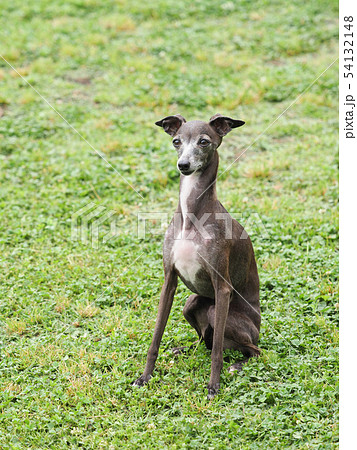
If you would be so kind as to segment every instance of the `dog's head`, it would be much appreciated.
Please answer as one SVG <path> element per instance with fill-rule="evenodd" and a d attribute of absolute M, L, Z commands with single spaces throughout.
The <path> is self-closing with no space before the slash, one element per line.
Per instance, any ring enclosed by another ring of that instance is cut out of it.
<path fill-rule="evenodd" d="M 154 123 L 163 128 L 166 133 L 173 137 L 172 143 L 178 153 L 177 167 L 183 175 L 190 175 L 198 171 L 203 171 L 208 165 L 215 151 L 222 142 L 222 138 L 234 128 L 242 126 L 245 122 L 227 117 L 220 114 L 216 114 L 207 122 L 195 120 L 187 122 L 183 116 L 179 115 L 169 116 Z"/>

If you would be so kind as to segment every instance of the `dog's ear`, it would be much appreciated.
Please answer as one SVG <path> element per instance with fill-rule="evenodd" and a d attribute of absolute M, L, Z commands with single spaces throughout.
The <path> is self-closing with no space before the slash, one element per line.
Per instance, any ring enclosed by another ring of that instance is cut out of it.
<path fill-rule="evenodd" d="M 162 127 L 166 133 L 167 133 L 172 136 L 175 136 L 178 130 L 182 125 L 182 124 L 186 122 L 186 119 L 180 115 L 176 115 L 172 116 L 169 116 L 159 121 L 155 122 L 156 125 Z"/>
<path fill-rule="evenodd" d="M 245 124 L 245 122 L 241 120 L 237 120 L 227 117 L 223 116 L 220 114 L 215 114 L 215 115 L 211 117 L 209 121 L 209 125 L 215 130 L 218 135 L 222 137 L 229 133 L 233 128 L 236 128 L 241 126 Z"/>

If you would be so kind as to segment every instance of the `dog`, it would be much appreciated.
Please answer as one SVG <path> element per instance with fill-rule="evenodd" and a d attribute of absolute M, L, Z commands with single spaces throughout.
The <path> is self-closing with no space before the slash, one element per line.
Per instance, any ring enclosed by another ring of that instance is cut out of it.
<path fill-rule="evenodd" d="M 173 138 L 172 143 L 178 154 L 177 168 L 181 172 L 179 202 L 177 209 L 165 235 L 163 250 L 163 260 L 165 279 L 160 298 L 157 318 L 152 342 L 148 352 L 145 371 L 132 385 L 142 386 L 148 382 L 152 375 L 163 333 L 168 319 L 179 277 L 194 294 L 190 295 L 183 309 L 183 315 L 211 351 L 211 374 L 207 388 L 209 400 L 218 393 L 220 385 L 220 375 L 223 365 L 223 350 L 228 349 L 240 350 L 246 359 L 231 366 L 230 371 L 241 369 L 243 363 L 252 357 L 259 356 L 260 351 L 257 345 L 261 321 L 259 295 L 259 280 L 253 247 L 248 235 L 240 224 L 232 218 L 216 197 L 216 182 L 219 159 L 217 149 L 221 145 L 223 137 L 235 128 L 241 127 L 245 122 L 216 114 L 207 122 L 196 120 L 188 121 L 180 115 L 169 116 L 155 123 Z"/>

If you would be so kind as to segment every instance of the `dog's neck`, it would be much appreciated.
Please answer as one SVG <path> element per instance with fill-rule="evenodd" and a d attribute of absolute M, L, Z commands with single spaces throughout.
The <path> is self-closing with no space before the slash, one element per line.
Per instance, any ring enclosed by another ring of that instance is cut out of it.
<path fill-rule="evenodd" d="M 217 201 L 216 186 L 216 179 L 219 161 L 218 153 L 216 150 L 209 164 L 203 172 L 197 172 L 187 176 L 181 175 L 180 182 L 180 188 L 179 211 L 181 211 L 183 223 L 182 228 L 185 229 L 191 224 L 191 220 L 187 220 L 187 213 L 194 214 L 198 218 L 205 212 L 213 212 L 208 205 L 212 205 Z"/>

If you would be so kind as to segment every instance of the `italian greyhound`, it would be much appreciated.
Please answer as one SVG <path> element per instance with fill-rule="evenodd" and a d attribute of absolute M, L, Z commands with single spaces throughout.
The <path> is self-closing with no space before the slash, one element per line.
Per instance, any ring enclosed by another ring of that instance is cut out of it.
<path fill-rule="evenodd" d="M 253 248 L 250 239 L 241 225 L 233 219 L 217 199 L 216 190 L 216 181 L 219 159 L 217 149 L 220 145 L 223 137 L 233 129 L 242 126 L 245 122 L 216 114 L 207 122 L 195 120 L 187 122 L 181 115 L 169 116 L 155 123 L 173 138 L 172 144 L 178 153 L 177 166 L 180 172 L 180 193 L 178 207 L 165 235 L 163 250 L 163 260 L 165 280 L 161 293 L 157 318 L 144 372 L 132 385 L 139 386 L 146 384 L 152 376 L 162 337 L 170 312 L 179 276 L 184 283 L 194 294 L 189 297 L 183 309 L 183 315 L 204 342 L 207 348 L 211 350 L 211 373 L 208 387 L 208 399 L 212 399 L 219 391 L 220 374 L 223 366 L 223 350 L 228 349 L 240 350 L 246 359 L 230 367 L 230 371 L 240 370 L 244 362 L 260 353 L 257 343 L 259 335 L 260 323 L 259 280 Z"/>

